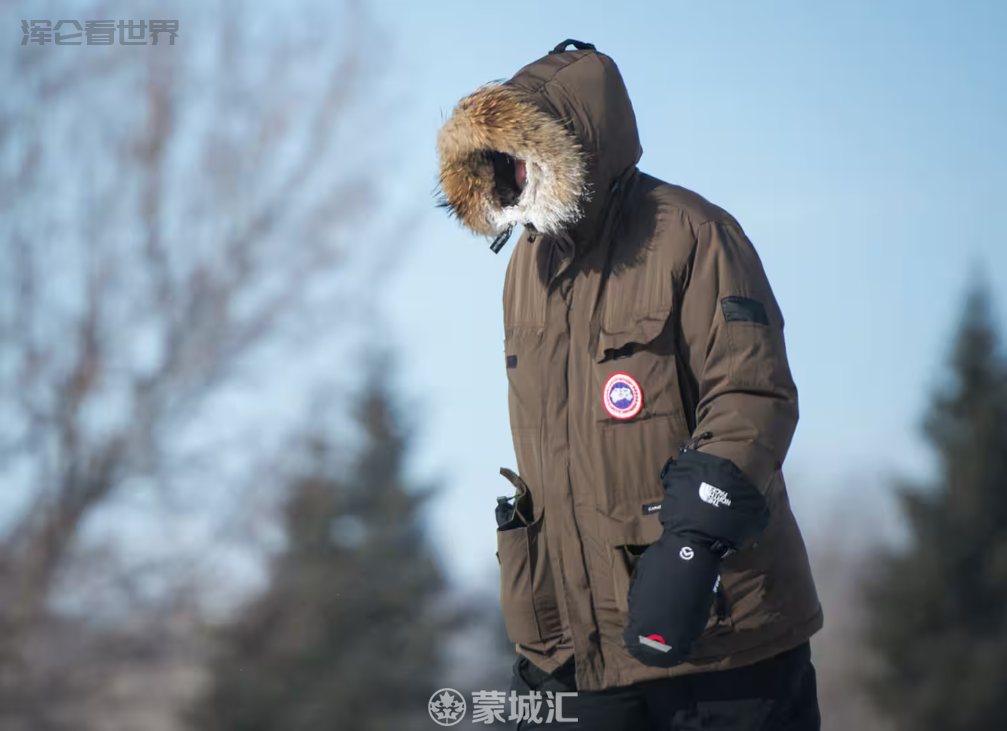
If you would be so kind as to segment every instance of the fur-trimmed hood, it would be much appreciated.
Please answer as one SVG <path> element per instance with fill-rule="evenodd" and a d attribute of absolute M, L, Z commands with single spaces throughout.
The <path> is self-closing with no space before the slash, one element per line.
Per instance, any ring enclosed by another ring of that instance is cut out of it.
<path fill-rule="evenodd" d="M 633 170 L 642 154 L 633 109 L 619 71 L 612 59 L 590 48 L 569 52 L 555 51 L 525 67 L 506 83 L 485 85 L 460 101 L 438 134 L 439 180 L 442 202 L 466 227 L 478 234 L 489 236 L 506 235 L 514 225 L 526 225 L 543 234 L 585 234 L 592 230 L 613 183 Z M 527 181 L 519 194 L 514 179 L 515 159 L 526 163 Z"/>

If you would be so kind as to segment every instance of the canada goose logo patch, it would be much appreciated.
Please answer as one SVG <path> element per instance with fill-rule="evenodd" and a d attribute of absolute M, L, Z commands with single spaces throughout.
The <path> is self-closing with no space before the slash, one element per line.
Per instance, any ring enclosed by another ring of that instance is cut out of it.
<path fill-rule="evenodd" d="M 636 415 L 642 407 L 642 391 L 636 380 L 627 374 L 623 373 L 616 373 L 611 376 L 606 383 L 603 392 L 603 403 L 608 414 L 614 418 L 622 420 L 629 419 Z"/>

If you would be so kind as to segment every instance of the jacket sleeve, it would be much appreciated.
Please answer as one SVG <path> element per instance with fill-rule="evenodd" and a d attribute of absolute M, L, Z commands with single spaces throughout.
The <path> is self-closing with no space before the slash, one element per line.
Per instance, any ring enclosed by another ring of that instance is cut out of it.
<path fill-rule="evenodd" d="M 698 396 L 694 437 L 701 438 L 697 450 L 732 461 L 762 494 L 786 456 L 798 419 L 798 397 L 788 364 L 783 332 L 784 321 L 756 251 L 739 226 L 732 221 L 709 221 L 696 228 L 696 244 L 690 261 L 682 273 L 680 309 L 683 356 Z"/>

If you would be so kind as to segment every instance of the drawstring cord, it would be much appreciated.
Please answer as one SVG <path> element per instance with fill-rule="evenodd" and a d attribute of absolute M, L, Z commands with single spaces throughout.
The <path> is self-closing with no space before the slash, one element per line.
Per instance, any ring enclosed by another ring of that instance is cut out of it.
<path fill-rule="evenodd" d="M 514 226 L 510 224 L 503 232 L 496 236 L 490 246 L 491 251 L 496 255 L 500 251 L 509 239 L 513 230 Z"/>

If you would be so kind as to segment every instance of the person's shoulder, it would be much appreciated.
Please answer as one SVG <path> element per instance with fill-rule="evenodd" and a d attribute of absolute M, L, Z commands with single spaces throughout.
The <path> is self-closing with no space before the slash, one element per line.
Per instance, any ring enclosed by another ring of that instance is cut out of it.
<path fill-rule="evenodd" d="M 644 199 L 650 201 L 657 219 L 658 230 L 665 229 L 685 228 L 693 232 L 706 223 L 725 224 L 741 228 L 735 218 L 727 211 L 691 189 L 661 180 L 653 176 L 641 173 L 641 183 Z"/>
<path fill-rule="evenodd" d="M 686 267 L 701 236 L 704 225 L 723 226 L 741 231 L 741 227 L 729 213 L 697 193 L 682 186 L 669 183 L 641 172 L 635 183 L 631 200 L 625 212 L 622 234 L 618 246 L 623 256 L 633 260 L 644 259 L 656 270 L 670 269 L 681 270 Z"/>

